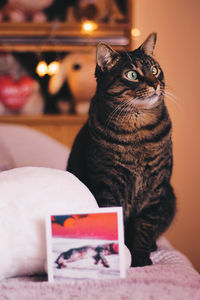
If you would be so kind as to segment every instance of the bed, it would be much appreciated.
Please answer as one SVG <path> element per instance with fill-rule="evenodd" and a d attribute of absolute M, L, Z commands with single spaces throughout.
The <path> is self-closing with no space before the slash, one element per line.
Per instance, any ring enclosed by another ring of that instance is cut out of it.
<path fill-rule="evenodd" d="M 67 282 L 51 284 L 46 281 L 46 276 L 39 276 L 11 278 L 5 280 L 0 283 L 0 299 L 4 300 L 17 299 L 24 300 L 31 299 L 53 300 L 59 298 L 59 300 L 74 299 L 103 299 L 107 300 L 114 299 L 127 299 L 147 300 L 160 299 L 165 300 L 174 299 L 191 299 L 195 300 L 200 299 L 200 280 L 199 276 L 193 268 L 188 260 L 180 253 L 165 244 L 164 240 L 160 242 L 159 250 L 152 256 L 154 265 L 140 268 L 130 268 L 127 272 L 127 277 L 124 279 L 120 279 L 108 281 L 94 280 Z"/>
<path fill-rule="evenodd" d="M 56 194 L 64 206 L 65 199 L 77 199 L 77 195 L 83 195 L 87 201 L 81 205 L 96 207 L 95 201 L 86 188 L 74 178 L 66 174 L 65 170 L 70 149 L 64 145 L 44 134 L 26 126 L 0 123 L 0 162 L 0 195 L 1 199 L 0 222 L 1 247 L 0 254 L 0 279 L 0 300 L 13 300 L 18 299 L 22 300 L 33 299 L 49 300 L 59 298 L 59 300 L 74 299 L 135 299 L 139 300 L 168 299 L 187 299 L 200 300 L 200 277 L 187 258 L 181 253 L 172 247 L 165 237 L 161 237 L 158 241 L 158 249 L 151 254 L 153 265 L 140 268 L 127 268 L 126 278 L 110 280 L 75 280 L 56 283 L 49 283 L 42 265 L 45 258 L 45 246 L 40 239 L 44 239 L 43 231 L 33 224 L 35 218 L 25 220 L 26 211 L 18 208 L 26 206 L 26 210 L 38 217 L 38 212 L 34 212 L 35 198 L 38 202 L 36 206 L 45 198 L 44 206 L 48 203 L 55 205 L 55 201 L 50 202 L 49 198 L 54 199 Z M 62 179 L 65 186 L 66 180 L 70 181 L 66 191 L 62 186 Z M 26 220 L 28 225 L 18 228 Z M 6 251 L 6 244 L 10 247 L 12 251 Z M 21 245 L 17 236 L 20 231 Z M 13 213 L 8 205 L 14 206 Z M 29 227 L 29 232 L 23 227 Z M 24 247 L 29 243 L 29 248 Z M 50 183 L 54 182 L 53 188 Z M 46 187 L 48 182 L 48 190 Z M 9 265 L 9 273 L 7 271 Z M 17 209 L 19 210 L 16 216 Z"/>

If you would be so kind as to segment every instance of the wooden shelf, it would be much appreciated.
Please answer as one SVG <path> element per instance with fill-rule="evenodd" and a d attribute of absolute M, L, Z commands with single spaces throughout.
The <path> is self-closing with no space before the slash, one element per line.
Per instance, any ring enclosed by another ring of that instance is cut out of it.
<path fill-rule="evenodd" d="M 18 23 L 0 22 L 0 50 L 3 51 L 70 51 L 89 46 L 94 45 L 103 40 L 114 46 L 124 47 L 128 47 L 130 42 L 129 36 L 130 28 L 129 24 L 107 25 L 99 25 L 98 29 L 89 34 L 83 33 L 81 28 L 81 24 L 79 24 L 72 26 L 66 23 Z"/>
<path fill-rule="evenodd" d="M 63 22 L 57 23 L 52 22 L 36 23 L 31 23 L 24 22 L 20 23 L 6 22 L 0 22 L 0 35 L 3 36 L 11 36 L 11 37 L 24 35 L 24 37 L 32 36 L 36 35 L 37 36 L 63 36 L 67 35 L 72 36 L 78 36 L 82 33 L 81 28 L 81 24 L 77 24 L 72 26 L 67 23 L 61 23 Z M 124 32 L 127 28 L 128 24 L 122 24 L 110 25 L 100 24 L 98 30 L 94 31 L 92 35 L 96 32 L 101 35 L 107 33 L 115 35 L 120 32 Z"/>
<path fill-rule="evenodd" d="M 98 29 L 89 34 L 83 32 L 80 23 L 74 23 L 73 25 L 66 22 L 59 22 L 57 21 L 41 23 L 27 22 L 24 23 L 0 22 L 0 51 L 21 52 L 46 52 L 50 51 L 61 52 L 61 51 L 66 52 L 81 50 L 96 45 L 100 41 L 105 41 L 117 49 L 125 49 L 129 50 L 131 46 L 132 9 L 133 4 L 133 0 L 128 0 L 127 23 L 125 24 L 99 24 Z M 21 115 L 17 116 L 0 116 L 0 123 L 4 123 L 24 125 L 37 129 L 65 144 L 71 146 L 75 136 L 87 118 L 87 116 L 68 116 L 56 115 L 26 116 Z"/>
<path fill-rule="evenodd" d="M 98 24 L 98 28 L 91 33 L 85 33 L 82 29 L 82 23 L 74 21 L 74 23 L 56 21 L 39 23 L 29 22 L 0 22 L 0 51 L 9 51 L 13 52 L 16 51 L 25 52 L 29 51 L 33 52 L 56 51 L 56 52 L 63 51 L 71 51 L 83 49 L 83 47 L 89 47 L 95 45 L 100 41 L 104 41 L 107 42 L 116 48 L 123 49 L 121 48 L 130 49 L 131 43 L 132 12 L 133 0 L 127 0 L 128 5 L 127 18 L 127 22 L 123 24 L 116 23 L 112 21 L 108 24 L 102 23 Z"/>

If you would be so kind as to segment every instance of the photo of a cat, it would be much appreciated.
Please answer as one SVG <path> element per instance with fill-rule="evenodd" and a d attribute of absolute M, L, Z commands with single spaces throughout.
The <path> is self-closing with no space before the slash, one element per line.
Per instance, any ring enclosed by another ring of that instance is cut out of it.
<path fill-rule="evenodd" d="M 118 207 L 113 208 L 101 208 L 96 211 L 91 212 L 85 211 L 84 213 L 54 214 L 47 217 L 47 246 L 48 268 L 48 279 L 50 282 L 57 281 L 80 279 L 110 279 L 114 278 L 125 277 L 123 246 L 124 242 L 123 231 L 122 208 Z"/>

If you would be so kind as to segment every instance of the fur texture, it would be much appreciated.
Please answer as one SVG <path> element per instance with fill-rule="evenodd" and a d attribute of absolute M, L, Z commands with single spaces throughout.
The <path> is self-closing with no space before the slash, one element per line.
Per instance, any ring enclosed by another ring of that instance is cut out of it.
<path fill-rule="evenodd" d="M 74 174 L 87 185 L 95 197 L 99 206 L 123 206 L 125 229 L 125 241 L 132 254 L 132 266 L 139 266 L 148 265 L 152 263 L 149 257 L 151 251 L 156 249 L 156 238 L 166 230 L 172 221 L 175 211 L 175 197 L 170 182 L 172 167 L 171 121 L 164 100 L 164 93 L 165 89 L 164 76 L 161 68 L 154 58 L 153 53 L 156 41 L 156 34 L 152 33 L 139 48 L 132 52 L 117 52 L 106 44 L 100 43 L 97 47 L 97 63 L 96 67 L 97 89 L 94 97 L 91 102 L 88 120 L 77 136 L 69 159 L 67 170 Z"/>

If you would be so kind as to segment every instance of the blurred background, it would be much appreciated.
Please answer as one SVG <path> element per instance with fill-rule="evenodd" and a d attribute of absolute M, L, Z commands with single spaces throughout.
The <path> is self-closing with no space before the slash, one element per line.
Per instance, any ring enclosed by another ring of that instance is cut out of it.
<path fill-rule="evenodd" d="M 98 41 L 103 40 L 117 48 L 133 49 L 140 45 L 151 32 L 158 32 L 158 37 L 155 54 L 165 73 L 167 89 L 171 96 L 166 99 L 173 125 L 174 165 L 172 181 L 177 197 L 177 215 L 166 235 L 173 246 L 185 254 L 191 261 L 196 269 L 200 272 L 200 140 L 199 136 L 200 124 L 200 98 L 199 94 L 200 76 L 200 0 L 75 0 L 34 0 L 30 6 L 30 1 L 18 0 L 0 0 L 0 122 L 16 123 L 31 126 L 44 132 L 70 147 L 77 132 L 85 120 L 90 100 L 95 91 L 96 83 L 94 78 L 95 58 L 95 48 Z M 77 116 L 82 113 L 83 119 Z M 58 118 L 51 116 L 57 114 Z M 47 114 L 51 115 L 48 119 Z"/>

